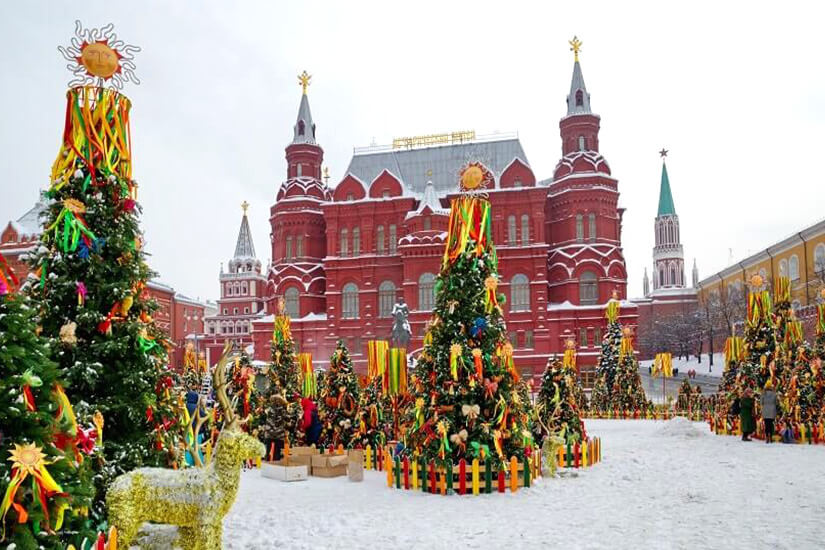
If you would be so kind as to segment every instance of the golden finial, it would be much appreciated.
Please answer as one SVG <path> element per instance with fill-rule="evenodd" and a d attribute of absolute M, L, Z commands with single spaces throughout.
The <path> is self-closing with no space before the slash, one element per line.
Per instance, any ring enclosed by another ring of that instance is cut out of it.
<path fill-rule="evenodd" d="M 307 88 L 310 83 L 311 75 L 304 70 L 298 77 L 299 82 L 302 87 L 303 93 L 305 96 L 307 92 Z"/>
<path fill-rule="evenodd" d="M 324 167 L 323 176 L 325 184 L 328 184 L 328 181 L 330 177 L 329 172 L 329 170 L 328 166 L 326 166 Z"/>
<path fill-rule="evenodd" d="M 243 211 L 243 214 L 246 215 L 249 206 L 250 206 L 248 202 L 244 200 L 241 204 L 241 207 Z"/>
<path fill-rule="evenodd" d="M 577 62 L 579 61 L 578 54 L 581 48 L 582 42 L 575 35 L 574 38 L 568 42 L 571 46 L 570 50 L 574 52 L 574 61 Z"/>
<path fill-rule="evenodd" d="M 429 180 L 430 179 L 432 178 L 433 171 L 430 169 L 428 171 L 427 169 L 426 176 Z"/>

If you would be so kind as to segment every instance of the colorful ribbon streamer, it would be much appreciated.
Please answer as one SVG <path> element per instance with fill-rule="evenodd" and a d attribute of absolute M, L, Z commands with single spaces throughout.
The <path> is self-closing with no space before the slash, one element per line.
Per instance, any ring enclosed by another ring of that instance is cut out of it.
<path fill-rule="evenodd" d="M 302 396 L 308 398 L 314 398 L 317 394 L 317 380 L 312 363 L 312 353 L 298 353 L 297 358 L 299 363 L 301 375 L 301 380 Z"/>
<path fill-rule="evenodd" d="M 386 369 L 389 349 L 389 342 L 382 340 L 370 340 L 368 343 L 368 380 L 370 381 L 379 376 L 383 376 Z"/>
<path fill-rule="evenodd" d="M 406 349 L 402 348 L 391 348 L 389 351 L 389 357 L 388 368 L 384 371 L 382 387 L 386 395 L 393 396 L 405 395 L 408 393 L 407 378 L 407 358 Z"/>
<path fill-rule="evenodd" d="M 79 169 L 85 168 L 89 171 L 83 185 L 85 190 L 90 183 L 97 184 L 98 169 L 106 179 L 113 175 L 124 189 L 124 195 L 135 199 L 135 188 L 132 183 L 129 114 L 131 104 L 128 98 L 111 89 L 92 86 L 71 88 L 67 93 L 66 119 L 62 147 L 52 167 L 51 182 L 53 192 L 65 186 Z"/>

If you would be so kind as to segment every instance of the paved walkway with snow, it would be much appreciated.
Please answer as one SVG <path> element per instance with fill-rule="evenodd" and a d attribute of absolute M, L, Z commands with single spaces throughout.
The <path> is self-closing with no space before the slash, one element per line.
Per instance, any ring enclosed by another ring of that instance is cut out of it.
<path fill-rule="evenodd" d="M 387 489 L 383 473 L 365 472 L 365 482 L 352 484 L 346 478 L 326 479 L 312 478 L 305 482 L 284 483 L 261 478 L 258 470 L 244 472 L 236 504 L 225 520 L 224 545 L 226 549 L 417 548 L 598 548 L 717 549 L 758 548 L 822 548 L 825 541 L 825 446 L 768 445 L 757 441 L 745 443 L 733 437 L 711 435 L 706 425 L 678 419 L 669 422 L 589 420 L 586 428 L 603 439 L 603 462 L 572 477 L 542 481 L 516 494 L 444 497 Z"/>

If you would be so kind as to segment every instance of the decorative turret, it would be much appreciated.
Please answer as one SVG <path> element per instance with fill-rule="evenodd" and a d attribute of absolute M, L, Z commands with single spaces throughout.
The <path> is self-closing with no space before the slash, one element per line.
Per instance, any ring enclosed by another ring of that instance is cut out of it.
<path fill-rule="evenodd" d="M 650 283 L 647 268 L 645 267 L 643 279 L 643 292 L 644 296 L 648 296 L 650 293 Z"/>
<path fill-rule="evenodd" d="M 245 201 L 241 204 L 243 212 L 241 223 L 235 249 L 234 256 L 229 263 L 229 273 L 240 273 L 254 271 L 260 274 L 261 268 L 261 263 L 256 257 L 253 240 L 249 226 L 247 212 L 250 204 Z"/>
<path fill-rule="evenodd" d="M 694 257 L 692 272 L 692 287 L 694 288 L 698 288 L 699 277 L 699 273 L 696 260 Z"/>
<path fill-rule="evenodd" d="M 562 142 L 563 156 L 575 152 L 589 152 L 598 153 L 599 149 L 598 136 L 600 124 L 600 117 L 591 112 L 590 95 L 587 91 L 579 59 L 582 42 L 575 36 L 569 43 L 574 54 L 574 64 L 569 93 L 567 99 L 567 114 L 560 124 Z"/>
<path fill-rule="evenodd" d="M 293 139 L 286 148 L 287 177 L 277 193 L 276 201 L 270 210 L 272 261 L 269 272 L 268 310 L 274 313 L 278 298 L 283 298 L 289 315 L 295 319 L 310 313 L 324 313 L 326 308 L 324 297 L 325 283 L 323 260 L 326 255 L 326 223 L 322 210 L 324 202 L 332 200 L 330 191 L 322 177 L 323 150 L 316 140 L 316 127 L 311 114 L 307 92 L 311 76 L 304 70 L 297 78 L 302 90 L 297 120 L 293 128 Z"/>
<path fill-rule="evenodd" d="M 297 120 L 293 128 L 293 139 L 286 149 L 286 158 L 288 165 L 287 184 L 283 186 L 278 194 L 278 199 L 306 192 L 312 195 L 322 195 L 322 199 L 326 200 L 324 196 L 326 187 L 322 182 L 321 166 L 323 161 L 323 151 L 316 141 L 316 127 L 313 121 L 309 104 L 307 92 L 311 76 L 304 70 L 298 79 L 303 91 L 301 98 Z M 298 180 L 300 188 L 292 189 L 292 180 Z"/>
<path fill-rule="evenodd" d="M 668 152 L 665 148 L 659 152 L 663 162 L 657 216 L 655 220 L 655 245 L 653 251 L 654 266 L 653 277 L 653 293 L 668 289 L 683 289 L 687 287 L 684 274 L 684 261 L 683 248 L 680 241 L 680 234 L 679 219 L 676 212 L 665 161 Z"/>

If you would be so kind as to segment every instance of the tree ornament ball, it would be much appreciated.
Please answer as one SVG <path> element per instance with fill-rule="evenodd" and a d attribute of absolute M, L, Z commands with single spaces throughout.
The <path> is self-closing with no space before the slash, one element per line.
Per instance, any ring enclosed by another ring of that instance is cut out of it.
<path fill-rule="evenodd" d="M 760 275 L 756 274 L 751 277 L 750 282 L 752 287 L 756 288 L 760 288 L 763 284 L 763 279 Z"/>
<path fill-rule="evenodd" d="M 472 165 L 467 168 L 462 175 L 461 179 L 462 187 L 468 190 L 473 190 L 478 188 L 483 180 L 483 172 L 479 166 Z"/>

